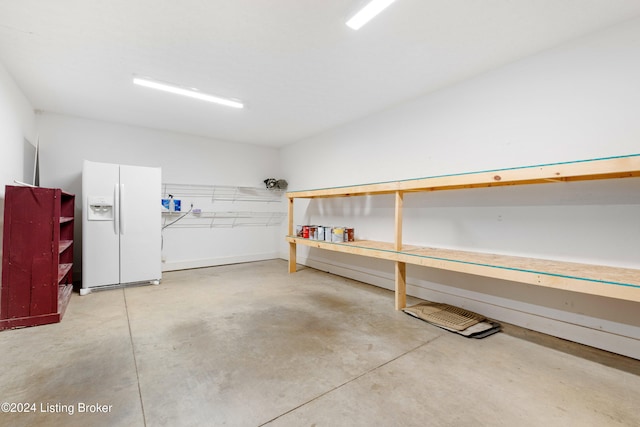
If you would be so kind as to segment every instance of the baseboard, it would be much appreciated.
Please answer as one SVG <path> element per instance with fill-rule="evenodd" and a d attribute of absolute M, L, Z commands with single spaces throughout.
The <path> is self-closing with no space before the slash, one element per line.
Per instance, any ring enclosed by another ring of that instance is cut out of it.
<path fill-rule="evenodd" d="M 481 313 L 490 318 L 553 336 L 640 360 L 640 327 L 633 326 L 535 305 L 461 289 L 436 283 L 418 280 L 407 283 L 407 295 L 422 299 L 447 303 Z M 299 256 L 296 260 L 299 264 L 391 290 L 395 289 L 393 271 L 386 273 L 360 266 L 355 266 L 311 257 Z M 281 258 L 287 259 L 281 254 Z"/>
<path fill-rule="evenodd" d="M 280 254 L 275 252 L 271 253 L 263 253 L 246 255 L 223 257 L 192 260 L 186 260 L 170 262 L 163 262 L 162 267 L 163 272 L 182 270 L 197 268 L 209 267 L 223 265 L 260 261 L 280 258 Z"/>

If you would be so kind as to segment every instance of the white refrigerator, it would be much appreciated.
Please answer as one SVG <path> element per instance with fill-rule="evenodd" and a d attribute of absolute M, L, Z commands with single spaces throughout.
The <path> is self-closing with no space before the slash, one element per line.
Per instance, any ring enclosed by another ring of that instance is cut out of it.
<path fill-rule="evenodd" d="M 156 168 L 100 163 L 85 160 L 83 165 L 82 182 L 82 209 L 83 213 L 82 232 L 82 296 L 97 288 L 144 282 L 159 283 L 161 276 L 161 168 Z"/>

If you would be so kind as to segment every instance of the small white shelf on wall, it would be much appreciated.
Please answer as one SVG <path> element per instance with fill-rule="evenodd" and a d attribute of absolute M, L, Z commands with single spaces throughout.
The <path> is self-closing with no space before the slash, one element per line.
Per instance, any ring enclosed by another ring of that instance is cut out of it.
<path fill-rule="evenodd" d="M 175 212 L 162 211 L 163 228 L 220 228 L 274 226 L 281 225 L 287 214 L 283 209 L 282 205 L 284 190 L 240 186 L 164 183 L 162 187 L 163 198 L 168 198 L 170 194 L 175 199 L 181 201 L 181 212 Z M 190 206 L 194 206 L 194 211 L 190 211 Z"/>
<path fill-rule="evenodd" d="M 184 218 L 172 225 L 172 227 L 179 228 L 229 228 L 241 226 L 272 226 L 282 224 L 283 221 L 287 214 L 283 212 L 242 212 L 236 211 L 214 212 L 201 212 L 192 213 L 182 212 L 163 212 L 163 225 L 168 224 L 185 214 Z"/>
<path fill-rule="evenodd" d="M 168 197 L 169 193 L 176 198 L 205 198 L 209 199 L 213 202 L 217 201 L 238 202 L 256 202 L 281 203 L 283 199 L 284 191 L 279 189 L 271 189 L 240 186 L 206 185 L 192 184 L 181 184 L 165 183 L 163 186 L 163 197 Z"/>

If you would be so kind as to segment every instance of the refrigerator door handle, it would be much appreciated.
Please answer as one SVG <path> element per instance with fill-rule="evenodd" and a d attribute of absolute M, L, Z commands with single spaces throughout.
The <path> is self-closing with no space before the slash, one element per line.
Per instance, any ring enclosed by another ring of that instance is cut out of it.
<path fill-rule="evenodd" d="M 126 234 L 125 233 L 124 208 L 125 209 L 123 201 L 125 196 L 125 184 L 120 184 L 120 234 L 122 235 Z"/>
<path fill-rule="evenodd" d="M 114 207 L 114 216 L 113 220 L 114 234 L 118 234 L 119 233 L 118 228 L 118 224 L 119 206 L 119 200 L 118 185 L 116 182 L 114 185 L 114 194 L 113 194 L 115 206 Z"/>

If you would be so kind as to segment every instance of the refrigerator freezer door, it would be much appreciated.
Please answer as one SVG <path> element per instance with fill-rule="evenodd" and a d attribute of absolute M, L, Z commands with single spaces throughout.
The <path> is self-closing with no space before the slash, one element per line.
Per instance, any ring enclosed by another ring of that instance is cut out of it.
<path fill-rule="evenodd" d="M 161 169 L 155 168 L 120 165 L 120 204 L 119 208 L 120 224 L 120 283 L 127 283 L 157 280 L 161 279 Z"/>
<path fill-rule="evenodd" d="M 83 214 L 82 245 L 82 288 L 88 288 L 119 283 L 119 239 L 117 223 L 118 219 L 118 212 L 117 205 L 118 199 L 119 165 L 99 163 L 85 161 L 83 166 L 82 183 L 82 204 Z M 113 220 L 106 220 L 103 216 L 102 220 L 90 220 L 88 213 L 91 212 L 90 201 L 95 207 L 97 199 L 101 199 L 105 206 L 113 205 Z"/>

